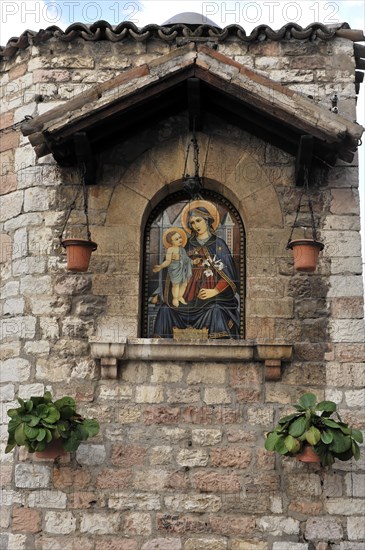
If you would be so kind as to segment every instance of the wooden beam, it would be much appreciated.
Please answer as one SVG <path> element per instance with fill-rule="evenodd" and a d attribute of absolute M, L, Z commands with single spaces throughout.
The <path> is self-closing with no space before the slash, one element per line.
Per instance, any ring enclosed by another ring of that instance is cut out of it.
<path fill-rule="evenodd" d="M 305 178 L 305 172 L 308 176 L 311 168 L 313 156 L 313 137 L 309 135 L 302 135 L 299 142 L 298 152 L 297 152 L 295 168 L 295 181 L 298 186 L 303 186 Z"/>
<path fill-rule="evenodd" d="M 201 97 L 200 80 L 195 77 L 187 79 L 187 92 L 188 102 L 189 124 L 189 128 L 191 131 L 195 130 L 199 131 L 202 130 L 201 102 Z"/>
<path fill-rule="evenodd" d="M 92 152 L 87 134 L 84 132 L 78 132 L 74 134 L 73 140 L 74 138 L 75 151 L 77 159 L 79 163 L 85 165 L 85 175 L 84 173 L 85 183 L 88 185 L 97 183 L 95 178 L 96 170 L 96 156 L 92 154 Z"/>

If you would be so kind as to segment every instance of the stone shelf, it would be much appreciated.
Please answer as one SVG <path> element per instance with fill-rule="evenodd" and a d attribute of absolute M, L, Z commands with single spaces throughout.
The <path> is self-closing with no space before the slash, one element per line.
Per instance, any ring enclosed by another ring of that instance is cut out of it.
<path fill-rule="evenodd" d="M 127 338 L 117 343 L 107 342 L 90 342 L 92 358 L 100 359 L 102 378 L 117 378 L 117 372 L 118 362 L 131 360 L 146 361 L 172 361 L 215 362 L 237 362 L 242 363 L 252 361 L 260 361 L 265 364 L 265 380 L 281 380 L 281 363 L 291 359 L 293 345 L 283 341 L 255 340 L 224 340 L 220 341 L 192 340 L 149 339 L 137 338 Z"/>

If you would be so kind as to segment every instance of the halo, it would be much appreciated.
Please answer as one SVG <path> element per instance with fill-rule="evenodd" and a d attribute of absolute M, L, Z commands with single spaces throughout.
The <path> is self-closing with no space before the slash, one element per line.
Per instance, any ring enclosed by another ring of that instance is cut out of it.
<path fill-rule="evenodd" d="M 190 235 L 192 230 L 189 228 L 187 220 L 189 212 L 198 208 L 205 208 L 209 213 L 213 219 L 212 228 L 216 230 L 220 222 L 220 217 L 219 212 L 216 206 L 212 203 L 208 201 L 199 199 L 188 203 L 183 209 L 181 215 L 181 221 L 182 225 L 186 232 Z"/>
<path fill-rule="evenodd" d="M 163 245 L 166 249 L 174 245 L 172 245 L 172 244 L 167 241 L 166 237 L 171 233 L 177 233 L 182 237 L 182 241 L 183 241 L 181 246 L 185 247 L 187 243 L 187 236 L 184 230 L 181 228 L 173 226 L 167 229 L 163 232 Z"/>

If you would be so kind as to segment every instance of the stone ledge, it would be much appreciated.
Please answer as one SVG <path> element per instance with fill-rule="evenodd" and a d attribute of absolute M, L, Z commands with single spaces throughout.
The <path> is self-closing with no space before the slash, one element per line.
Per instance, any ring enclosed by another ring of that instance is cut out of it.
<path fill-rule="evenodd" d="M 293 345 L 282 341 L 254 340 L 234 340 L 216 341 L 196 340 L 176 341 L 164 339 L 150 339 L 136 338 L 130 339 L 126 338 L 117 343 L 109 342 L 91 342 L 91 355 L 96 359 L 100 359 L 102 370 L 102 378 L 117 378 L 117 365 L 119 361 L 135 360 L 150 361 L 174 361 L 178 360 L 200 362 L 247 362 L 255 360 L 265 362 L 265 380 L 279 380 L 281 376 L 281 362 L 291 360 Z"/>

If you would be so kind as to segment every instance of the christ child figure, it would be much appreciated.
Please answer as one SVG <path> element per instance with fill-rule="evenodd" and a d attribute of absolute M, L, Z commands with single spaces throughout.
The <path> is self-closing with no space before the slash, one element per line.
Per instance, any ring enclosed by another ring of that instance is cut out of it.
<path fill-rule="evenodd" d="M 187 303 L 183 297 L 189 280 L 192 275 L 192 263 L 186 252 L 184 247 L 187 242 L 187 237 L 183 229 L 176 227 L 172 227 L 163 232 L 163 243 L 166 250 L 166 256 L 163 262 L 153 267 L 153 272 L 157 273 L 167 267 L 169 278 L 171 283 L 172 303 L 174 307 L 178 307 L 180 303 L 186 305 Z"/>

